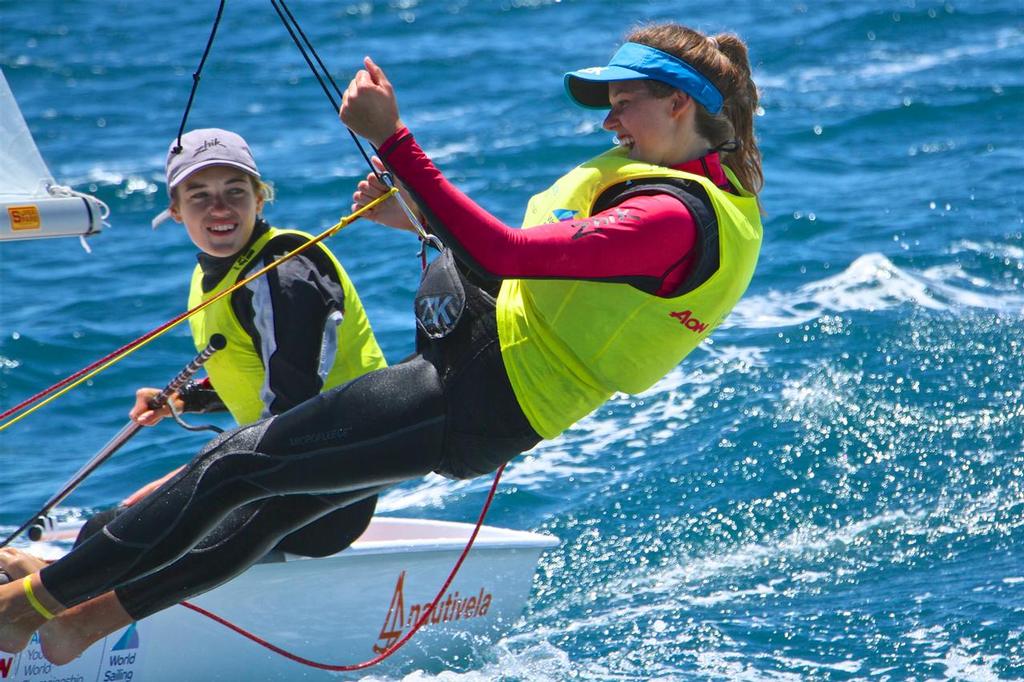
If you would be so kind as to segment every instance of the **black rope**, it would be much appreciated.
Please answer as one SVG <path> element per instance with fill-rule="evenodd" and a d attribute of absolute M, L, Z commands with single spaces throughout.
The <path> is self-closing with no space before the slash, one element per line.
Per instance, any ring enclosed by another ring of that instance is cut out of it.
<path fill-rule="evenodd" d="M 177 142 L 175 146 L 172 150 L 173 155 L 182 152 L 181 138 L 185 128 L 190 110 L 194 100 L 203 68 L 206 60 L 211 50 L 214 40 L 223 12 L 226 0 L 220 0 L 220 2 L 207 44 L 197 69 L 193 74 L 193 83 L 189 98 L 180 124 L 177 136 Z"/>
<path fill-rule="evenodd" d="M 320 68 L 331 84 L 338 97 L 339 103 L 343 96 L 343 92 L 334 80 L 329 71 L 313 47 L 312 44 L 297 21 L 284 0 L 277 0 L 283 8 L 294 26 L 306 44 L 310 49 Z"/>
<path fill-rule="evenodd" d="M 299 51 L 323 90 L 331 105 L 333 114 L 337 116 L 343 94 L 309 39 L 303 31 L 292 13 L 283 0 L 271 0 L 271 3 Z M 371 171 L 381 182 L 388 186 L 394 184 L 387 181 L 372 163 L 370 158 L 359 139 L 352 130 L 346 127 L 350 135 Z M 334 97 L 324 81 L 325 76 L 333 87 L 338 99 Z M 319 72 L 306 50 L 307 46 L 319 66 Z M 370 143 L 374 153 L 379 153 L 376 148 Z M 302 39 L 302 43 L 296 34 L 296 30 Z"/>
<path fill-rule="evenodd" d="M 330 102 L 333 113 L 336 117 L 343 97 L 343 92 L 335 81 L 321 58 L 284 0 L 271 0 L 271 3 L 296 46 Z M 193 84 L 177 135 L 177 142 L 171 153 L 178 154 L 182 149 L 181 140 L 194 99 L 205 63 L 210 53 L 225 6 L 226 0 L 220 0 L 217 13 L 203 54 L 196 71 L 193 75 Z M 362 143 L 352 130 L 345 127 L 370 170 L 385 186 L 394 187 L 394 181 L 387 171 L 380 172 L 373 164 Z M 325 77 L 335 91 L 333 95 L 324 79 Z M 369 145 L 375 154 L 380 153 L 371 142 Z"/>

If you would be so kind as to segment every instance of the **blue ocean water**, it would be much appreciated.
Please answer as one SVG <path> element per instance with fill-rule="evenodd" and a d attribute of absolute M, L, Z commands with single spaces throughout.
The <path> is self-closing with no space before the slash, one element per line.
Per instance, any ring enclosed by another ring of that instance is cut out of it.
<path fill-rule="evenodd" d="M 757 123 L 767 179 L 764 251 L 748 295 L 712 340 L 646 394 L 617 397 L 561 437 L 512 463 L 488 520 L 494 524 L 554 533 L 563 544 L 544 555 L 524 617 L 505 638 L 453 669 L 410 670 L 406 679 L 437 680 L 987 680 L 1024 678 L 1024 236 L 1024 125 L 1024 9 L 1019 0 L 694 3 L 671 0 L 295 0 L 291 7 L 342 84 L 370 53 L 385 67 L 397 89 L 405 120 L 450 177 L 501 218 L 516 223 L 529 195 L 610 143 L 599 114 L 573 108 L 561 90 L 562 71 L 603 63 L 632 24 L 672 18 L 708 31 L 735 30 L 748 41 L 763 100 Z M 111 224 L 86 255 L 74 240 L 0 244 L 0 408 L 17 402 L 182 311 L 194 250 L 176 224 L 151 232 L 148 220 L 164 207 L 161 162 L 181 115 L 217 3 L 189 0 L 167 3 L 0 0 L 0 62 L 54 176 L 111 204 Z M 347 212 L 349 193 L 365 167 L 267 2 L 235 0 L 228 7 L 201 82 L 189 125 L 233 127 L 247 137 L 280 198 L 267 214 L 278 225 L 319 231 Z M 164 383 L 191 354 L 186 332 L 180 328 L 0 435 L 0 531 L 18 525 L 124 423 L 134 387 Z M 388 358 L 399 360 L 412 348 L 411 298 L 419 273 L 411 237 L 359 222 L 330 242 L 357 283 Z M 102 506 L 183 461 L 205 438 L 168 427 L 146 431 L 68 500 L 76 510 Z M 475 519 L 489 482 L 430 479 L 395 489 L 380 505 L 385 512 L 461 520 Z"/>

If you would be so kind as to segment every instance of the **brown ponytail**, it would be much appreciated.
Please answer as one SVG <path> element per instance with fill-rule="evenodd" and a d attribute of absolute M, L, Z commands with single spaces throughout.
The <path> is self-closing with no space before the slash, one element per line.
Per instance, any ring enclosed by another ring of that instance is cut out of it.
<path fill-rule="evenodd" d="M 676 23 L 662 23 L 642 26 L 626 35 L 626 40 L 650 46 L 676 56 L 689 64 L 714 83 L 723 96 L 724 104 L 719 114 L 711 114 L 701 105 L 697 106 L 696 125 L 698 134 L 707 139 L 713 149 L 721 148 L 722 161 L 733 171 L 745 189 L 757 195 L 763 187 L 764 181 L 761 165 L 761 156 L 754 133 L 754 116 L 758 106 L 758 92 L 752 80 L 747 46 L 737 35 L 724 33 L 711 37 Z M 651 90 L 658 96 L 667 96 L 672 90 L 671 86 L 650 80 Z"/>

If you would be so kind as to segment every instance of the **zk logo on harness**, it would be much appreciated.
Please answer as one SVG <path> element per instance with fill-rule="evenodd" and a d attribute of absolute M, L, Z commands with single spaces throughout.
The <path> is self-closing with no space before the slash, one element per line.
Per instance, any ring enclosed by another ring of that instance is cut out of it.
<path fill-rule="evenodd" d="M 698 333 L 702 333 L 706 331 L 708 327 L 707 323 L 702 322 L 692 315 L 692 311 L 688 309 L 684 311 L 674 311 L 669 313 L 669 316 L 676 319 L 689 330 Z"/>
<path fill-rule="evenodd" d="M 416 299 L 416 312 L 421 325 L 429 332 L 436 330 L 450 330 L 458 318 L 458 313 L 455 295 L 447 294 L 440 294 L 436 295 L 422 296 Z"/>

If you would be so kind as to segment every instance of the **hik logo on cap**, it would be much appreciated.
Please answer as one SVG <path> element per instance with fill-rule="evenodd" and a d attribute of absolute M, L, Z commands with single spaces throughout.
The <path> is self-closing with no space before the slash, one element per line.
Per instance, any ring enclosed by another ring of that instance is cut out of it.
<path fill-rule="evenodd" d="M 199 146 L 193 154 L 193 158 L 206 151 L 215 147 L 222 147 L 226 149 L 228 147 L 219 141 L 221 140 L 215 137 L 210 139 L 205 140 L 201 146 Z"/>

